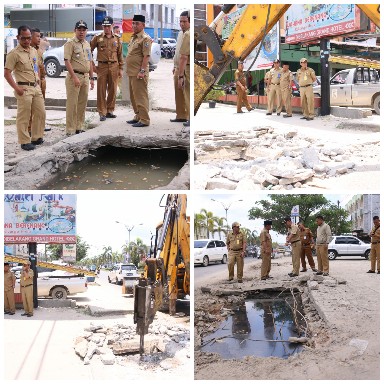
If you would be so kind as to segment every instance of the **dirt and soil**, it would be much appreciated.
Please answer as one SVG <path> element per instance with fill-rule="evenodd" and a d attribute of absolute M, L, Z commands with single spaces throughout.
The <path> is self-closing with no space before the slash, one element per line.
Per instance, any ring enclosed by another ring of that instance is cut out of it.
<path fill-rule="evenodd" d="M 306 282 L 298 282 L 306 275 L 313 276 L 312 272 L 301 273 L 299 278 L 290 279 L 286 274 L 291 271 L 290 257 L 272 260 L 271 275 L 275 278 L 264 282 L 260 280 L 260 272 L 261 260 L 247 260 L 244 276 L 244 282 L 232 284 L 227 281 L 227 271 L 222 270 L 221 274 L 211 274 L 208 278 L 197 280 L 195 288 L 195 379 L 213 380 L 218 379 L 236 380 L 269 379 L 279 380 L 290 379 L 314 380 L 349 379 L 379 379 L 380 375 L 379 335 L 380 313 L 379 303 L 380 275 L 365 273 L 369 268 L 369 261 L 358 257 L 338 259 L 330 262 L 330 277 L 318 282 L 317 289 L 309 289 Z M 302 352 L 286 359 L 274 358 L 258 358 L 251 356 L 241 359 L 224 360 L 219 355 L 200 352 L 201 337 L 215 330 L 220 321 L 229 313 L 225 310 L 243 298 L 249 292 L 257 292 L 266 288 L 275 289 L 281 287 L 288 289 L 296 287 L 301 291 L 310 337 Z M 199 270 L 195 268 L 195 276 L 199 275 Z"/>

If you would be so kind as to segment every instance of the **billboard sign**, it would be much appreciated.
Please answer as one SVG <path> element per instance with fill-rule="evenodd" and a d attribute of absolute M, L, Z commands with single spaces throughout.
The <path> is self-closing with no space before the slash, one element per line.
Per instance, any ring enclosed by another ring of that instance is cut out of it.
<path fill-rule="evenodd" d="M 285 14 L 285 42 L 291 44 L 316 40 L 328 36 L 337 36 L 361 30 L 360 20 L 361 18 L 361 10 L 354 4 L 306 4 L 304 5 L 292 5 Z"/>
<path fill-rule="evenodd" d="M 30 242 L 43 243 L 59 243 L 76 244 L 76 195 L 72 194 L 4 194 L 4 244 L 25 244 Z"/>

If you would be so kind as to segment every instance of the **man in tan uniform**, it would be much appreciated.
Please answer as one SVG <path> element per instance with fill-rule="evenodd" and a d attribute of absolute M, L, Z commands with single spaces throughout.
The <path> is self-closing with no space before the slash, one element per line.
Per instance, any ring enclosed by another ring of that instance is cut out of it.
<path fill-rule="evenodd" d="M 40 79 L 38 63 L 39 60 L 37 50 L 30 46 L 32 35 L 29 26 L 19 26 L 17 38 L 19 44 L 7 56 L 4 71 L 4 77 L 13 89 L 17 102 L 17 111 L 16 124 L 18 136 L 18 140 L 23 150 L 31 150 L 35 149 L 35 145 L 39 145 L 43 143 L 43 138 L 46 116 L 43 95 L 40 86 Z M 32 121 L 31 136 L 29 135 L 28 128 L 31 112 L 33 116 Z M 11 76 L 13 71 L 16 80 Z"/>
<path fill-rule="evenodd" d="M 314 112 L 314 103 L 313 82 L 316 81 L 316 77 L 315 73 L 313 69 L 308 67 L 307 58 L 302 58 L 300 61 L 301 68 L 297 72 L 297 80 L 299 84 L 300 88 L 300 93 L 301 101 L 303 112 L 303 117 L 300 119 L 313 120 L 315 115 Z"/>
<path fill-rule="evenodd" d="M 97 58 L 98 66 L 96 67 L 93 62 L 93 70 L 97 75 L 97 108 L 100 117 L 100 121 L 104 121 L 108 118 L 117 118 L 113 113 L 115 108 L 118 80 L 123 74 L 123 66 L 124 66 L 122 50 L 122 44 L 119 37 L 112 32 L 113 18 L 107 15 L 103 20 L 102 24 L 103 28 L 103 33 L 94 36 L 90 43 L 92 52 L 97 47 Z"/>
<path fill-rule="evenodd" d="M 133 127 L 142 127 L 149 126 L 150 122 L 149 113 L 148 83 L 149 73 L 149 67 L 148 65 L 151 52 L 152 40 L 149 35 L 144 32 L 145 22 L 145 16 L 141 15 L 134 15 L 132 23 L 133 34 L 129 43 L 128 52 L 126 59 L 127 74 L 129 79 L 129 88 L 132 106 L 135 114 L 134 119 L 127 121 L 128 124 L 132 124 Z"/>
<path fill-rule="evenodd" d="M 26 261 L 23 265 L 23 269 L 21 273 L 20 280 L 20 287 L 24 311 L 21 315 L 22 316 L 32 317 L 34 308 L 33 297 L 33 280 L 34 274 L 30 267 L 31 264 L 30 261 Z"/>
<path fill-rule="evenodd" d="M 284 221 L 288 230 L 288 236 L 286 242 L 286 246 L 290 243 L 292 250 L 292 260 L 293 268 L 292 272 L 288 274 L 291 278 L 299 275 L 300 264 L 301 248 L 300 233 L 299 229 L 297 225 L 292 223 L 291 217 L 285 217 Z"/>
<path fill-rule="evenodd" d="M 373 218 L 373 222 L 374 226 L 371 231 L 370 233 L 371 241 L 371 250 L 370 254 L 371 266 L 370 270 L 366 273 L 375 273 L 376 268 L 376 262 L 377 264 L 377 273 L 380 274 L 380 221 L 379 216 L 374 216 Z"/>
<path fill-rule="evenodd" d="M 180 50 L 179 68 L 178 85 L 179 89 L 183 89 L 184 103 L 186 108 L 187 122 L 182 123 L 186 127 L 190 127 L 190 29 L 188 28 L 183 34 L 183 39 L 181 43 Z M 184 11 L 181 15 L 185 16 L 186 14 L 190 20 L 189 11 Z"/>
<path fill-rule="evenodd" d="M 268 109 L 266 115 L 272 115 L 273 111 L 273 106 L 276 97 L 276 104 L 277 102 L 276 109 L 277 115 L 280 115 L 282 108 L 282 101 L 280 83 L 282 73 L 282 69 L 280 67 L 280 60 L 276 59 L 273 63 L 273 67 L 266 75 L 265 80 L 266 78 L 267 87 Z"/>
<path fill-rule="evenodd" d="M 273 221 L 267 220 L 264 223 L 264 227 L 260 234 L 261 250 L 262 263 L 261 266 L 261 280 L 265 280 L 273 277 L 269 276 L 271 268 L 272 245 L 272 241 L 271 236 L 269 232 L 271 230 L 272 222 Z"/>
<path fill-rule="evenodd" d="M 84 132 L 83 127 L 85 120 L 85 112 L 88 99 L 89 82 L 91 90 L 94 88 L 93 67 L 93 63 L 90 44 L 85 39 L 87 29 L 87 25 L 82 19 L 75 24 L 75 37 L 69 40 L 64 46 L 64 58 L 66 67 L 68 72 L 65 83 L 67 95 L 66 110 L 66 131 L 67 135 L 78 134 Z"/>
<path fill-rule="evenodd" d="M 321 275 L 328 276 L 329 274 L 328 244 L 332 241 L 332 235 L 331 230 L 328 224 L 324 222 L 324 219 L 322 215 L 318 215 L 316 218 L 316 223 L 318 226 L 317 230 L 316 243 L 316 250 L 318 265 L 318 271 L 315 275 Z"/>
<path fill-rule="evenodd" d="M 243 113 L 242 109 L 242 105 L 244 104 L 248 111 L 252 111 L 254 108 L 249 104 L 246 91 L 247 91 L 246 80 L 243 70 L 244 66 L 242 61 L 238 61 L 238 68 L 235 72 L 236 91 L 237 93 L 237 113 Z"/>
<path fill-rule="evenodd" d="M 4 312 L 5 314 L 14 315 L 16 310 L 15 305 L 14 295 L 14 291 L 16 279 L 14 273 L 10 271 L 10 267 L 8 262 L 4 262 Z"/>
<path fill-rule="evenodd" d="M 280 81 L 280 85 L 282 97 L 282 100 L 285 107 L 286 113 L 286 114 L 282 116 L 285 118 L 292 117 L 292 107 L 291 103 L 292 93 L 292 86 L 293 76 L 290 70 L 289 69 L 289 63 L 284 61 L 283 65 L 281 77 Z"/>
<path fill-rule="evenodd" d="M 178 35 L 177 40 L 174 58 L 174 66 L 173 70 L 174 82 L 175 97 L 176 111 L 176 119 L 170 119 L 171 122 L 187 122 L 189 117 L 187 113 L 187 108 L 185 104 L 185 101 L 183 89 L 180 89 L 178 85 L 179 80 L 178 78 L 179 74 L 180 54 L 180 49 L 184 34 L 190 27 L 190 20 L 188 16 L 188 12 L 185 11 L 181 13 L 179 21 L 181 29 Z"/>
<path fill-rule="evenodd" d="M 303 222 L 299 222 L 298 225 L 300 231 L 301 251 L 301 261 L 302 269 L 300 272 L 307 272 L 305 256 L 306 257 L 307 255 L 309 265 L 312 270 L 312 271 L 317 272 L 317 269 L 315 267 L 315 263 L 313 259 L 312 252 L 312 247 L 311 247 L 314 242 L 313 235 L 310 229 L 304 226 Z"/>
<path fill-rule="evenodd" d="M 234 278 L 234 270 L 235 262 L 237 265 L 237 278 L 239 283 L 242 283 L 243 274 L 244 258 L 246 246 L 246 241 L 244 237 L 243 233 L 240 232 L 240 225 L 237 221 L 232 224 L 232 231 L 227 236 L 226 244 L 227 246 L 229 259 L 228 260 L 229 281 L 232 281 Z"/>

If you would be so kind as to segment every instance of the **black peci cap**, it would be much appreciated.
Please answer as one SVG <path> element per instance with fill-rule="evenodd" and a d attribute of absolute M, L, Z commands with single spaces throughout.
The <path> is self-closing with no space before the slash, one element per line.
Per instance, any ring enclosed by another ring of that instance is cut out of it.
<path fill-rule="evenodd" d="M 137 21 L 145 23 L 145 16 L 143 15 L 135 15 L 134 14 L 133 21 Z"/>

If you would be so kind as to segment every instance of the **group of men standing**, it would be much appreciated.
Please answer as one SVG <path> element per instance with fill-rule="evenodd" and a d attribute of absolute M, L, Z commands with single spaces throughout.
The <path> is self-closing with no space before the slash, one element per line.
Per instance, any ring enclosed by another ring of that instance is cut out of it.
<path fill-rule="evenodd" d="M 283 62 L 283 68 L 280 67 L 280 60 L 276 59 L 273 63 L 273 67 L 266 73 L 264 80 L 266 87 L 267 100 L 268 102 L 266 115 L 272 115 L 274 110 L 274 106 L 276 102 L 276 113 L 279 117 L 284 105 L 286 113 L 282 116 L 285 118 L 292 117 L 292 103 L 291 105 L 292 91 L 293 75 L 289 68 L 289 62 Z M 296 75 L 300 90 L 301 103 L 303 112 L 301 119 L 309 120 L 313 120 L 315 115 L 314 110 L 314 95 L 312 85 L 316 80 L 316 76 L 313 69 L 308 67 L 307 58 L 302 58 L 300 61 L 301 68 L 298 70 Z M 245 75 L 243 71 L 243 61 L 238 61 L 238 68 L 235 73 L 235 79 L 237 96 L 237 113 L 243 113 L 242 107 L 243 103 L 249 112 L 254 109 L 247 100 L 247 91 Z"/>
<path fill-rule="evenodd" d="M 97 110 L 101 121 L 118 117 L 114 113 L 116 102 L 117 88 L 122 79 L 124 66 L 122 42 L 110 16 L 106 16 L 102 22 L 103 32 L 94 36 L 89 44 L 86 38 L 88 27 L 86 21 L 80 20 L 75 23 L 74 37 L 64 44 L 64 60 L 67 71 L 65 82 L 67 98 L 66 105 L 66 136 L 84 133 L 85 115 L 89 89 L 93 90 L 97 73 Z M 17 102 L 17 114 L 16 123 L 19 143 L 23 150 L 32 150 L 43 142 L 46 115 L 45 110 L 45 72 L 42 53 L 39 48 L 40 40 L 40 31 L 24 25 L 18 28 L 17 40 L 19 44 L 7 56 L 4 74 L 5 78 L 13 89 Z M 151 53 L 152 39 L 145 31 L 145 15 L 134 15 L 132 22 L 133 35 L 128 45 L 128 54 L 126 58 L 126 69 L 129 85 L 130 96 L 134 117 L 126 122 L 134 127 L 145 127 L 150 125 L 148 88 L 149 74 L 149 62 Z M 180 25 L 182 29 L 179 35 L 173 70 L 175 82 L 176 118 L 171 122 L 183 122 L 185 126 L 189 126 L 190 53 L 189 48 L 190 37 L 189 32 L 190 20 L 189 11 L 183 11 L 180 17 Z M 97 66 L 93 60 L 93 52 L 97 48 Z"/>
<path fill-rule="evenodd" d="M 291 277 L 295 277 L 299 276 L 299 272 L 307 272 L 306 258 L 307 258 L 309 266 L 316 275 L 329 276 L 328 244 L 332 241 L 332 235 L 330 227 L 324 220 L 323 215 L 316 215 L 317 230 L 315 239 L 310 229 L 306 227 L 303 222 L 293 223 L 291 217 L 283 218 L 288 232 L 286 240 L 286 246 L 290 245 L 292 254 L 292 271 L 287 274 Z M 228 253 L 228 261 L 229 281 L 234 281 L 234 266 L 237 265 L 237 281 L 242 284 L 243 278 L 244 259 L 246 251 L 246 240 L 244 235 L 240 230 L 240 225 L 237 221 L 232 224 L 232 232 L 228 233 L 226 241 Z M 270 275 L 271 269 L 271 261 L 273 249 L 270 231 L 273 224 L 271 220 L 265 220 L 263 229 L 260 234 L 261 254 L 262 263 L 261 266 L 261 280 L 265 280 L 274 278 Z M 378 216 L 373 217 L 374 227 L 370 233 L 371 241 L 371 267 L 368 273 L 375 273 L 375 268 L 377 268 L 377 273 L 380 274 L 380 221 Z M 317 269 L 311 252 L 314 245 L 316 247 L 317 263 Z M 300 261 L 302 269 L 300 271 Z"/>

